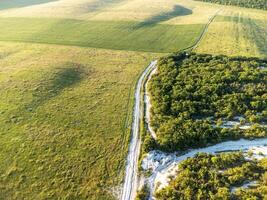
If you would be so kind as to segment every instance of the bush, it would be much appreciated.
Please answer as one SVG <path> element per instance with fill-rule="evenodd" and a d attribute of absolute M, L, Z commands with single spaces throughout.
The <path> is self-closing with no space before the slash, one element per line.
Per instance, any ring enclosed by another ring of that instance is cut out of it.
<path fill-rule="evenodd" d="M 201 1 L 215 3 L 226 5 L 231 5 L 243 7 L 249 8 L 253 8 L 267 10 L 267 1 L 265 0 L 198 0 L 196 1 Z"/>
<path fill-rule="evenodd" d="M 137 192 L 136 199 L 134 200 L 148 200 L 149 198 L 149 189 L 147 185 L 145 185 Z"/>

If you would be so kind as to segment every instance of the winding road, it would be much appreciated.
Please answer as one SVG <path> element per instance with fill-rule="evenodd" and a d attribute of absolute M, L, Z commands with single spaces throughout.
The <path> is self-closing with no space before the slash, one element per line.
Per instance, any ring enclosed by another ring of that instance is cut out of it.
<path fill-rule="evenodd" d="M 143 84 L 146 79 L 150 74 L 156 67 L 157 61 L 152 61 L 148 67 L 144 71 L 141 75 L 136 86 L 135 95 L 135 103 L 133 115 L 132 131 L 131 138 L 127 160 L 124 182 L 121 196 L 120 200 L 134 200 L 136 193 L 138 185 L 138 160 L 140 153 L 140 145 L 141 143 L 139 135 L 140 124 L 140 120 L 142 116 L 141 109 L 141 104 Z M 183 51 L 188 50 L 192 50 L 199 44 L 207 30 L 212 21 L 213 21 L 220 10 L 218 10 L 209 20 L 209 21 L 205 26 L 202 32 L 199 37 L 193 45 L 187 48 L 182 50 Z"/>

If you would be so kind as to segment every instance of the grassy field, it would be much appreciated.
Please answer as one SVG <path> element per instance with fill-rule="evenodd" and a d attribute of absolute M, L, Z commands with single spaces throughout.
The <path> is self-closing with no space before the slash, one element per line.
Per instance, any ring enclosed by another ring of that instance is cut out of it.
<path fill-rule="evenodd" d="M 85 48 L 30 44 L 17 44 L 0 42 L 0 49 L 0 117 L 0 199 L 106 199 L 111 199 L 111 187 L 119 184 L 122 179 L 123 167 L 127 152 L 130 124 L 131 109 L 133 97 L 128 94 L 132 94 L 137 76 L 155 55 L 150 54 L 121 51 L 101 50 Z"/>
<path fill-rule="evenodd" d="M 21 18 L 0 18 L 0 40 L 11 41 L 16 41 L 44 43 L 70 45 L 84 46 L 101 48 L 138 51 L 157 52 L 162 52 L 166 53 L 176 51 L 185 48 L 194 43 L 200 34 L 203 28 L 203 24 L 179 25 L 157 24 L 152 21 L 146 22 L 116 22 L 94 21 L 89 21 L 65 19 L 53 19 Z"/>
<path fill-rule="evenodd" d="M 199 46 L 196 50 L 196 52 L 204 53 L 221 54 L 233 56 L 247 56 L 266 57 L 267 53 L 267 11 L 263 11 L 257 10 L 233 7 L 225 7 L 223 11 L 221 11 L 214 21 L 210 26 L 207 32 Z"/>

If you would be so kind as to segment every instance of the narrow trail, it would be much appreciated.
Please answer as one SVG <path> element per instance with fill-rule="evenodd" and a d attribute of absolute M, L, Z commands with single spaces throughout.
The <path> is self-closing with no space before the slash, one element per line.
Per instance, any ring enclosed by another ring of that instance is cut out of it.
<path fill-rule="evenodd" d="M 134 199 L 137 188 L 138 168 L 138 161 L 140 150 L 140 146 L 141 142 L 139 136 L 140 123 L 141 113 L 141 109 L 142 90 L 143 82 L 150 73 L 156 66 L 157 61 L 152 61 L 142 74 L 138 81 L 135 92 L 135 103 L 133 115 L 132 133 L 130 145 L 127 160 L 126 170 L 121 200 L 132 200 Z"/>
<path fill-rule="evenodd" d="M 142 93 L 143 88 L 143 84 L 146 78 L 150 76 L 151 72 L 155 71 L 157 63 L 157 61 L 152 61 L 148 67 L 144 71 L 141 75 L 136 86 L 135 93 L 135 103 L 133 115 L 132 130 L 131 137 L 128 154 L 124 182 L 121 196 L 120 200 L 134 200 L 137 191 L 138 183 L 138 160 L 140 152 L 141 141 L 139 136 L 140 124 L 140 120 L 142 116 L 141 107 L 141 99 L 143 98 Z M 205 26 L 200 36 L 193 45 L 185 49 L 180 51 L 191 51 L 199 44 L 207 30 L 209 26 L 215 18 L 220 10 L 218 10 L 209 20 L 209 21 Z"/>

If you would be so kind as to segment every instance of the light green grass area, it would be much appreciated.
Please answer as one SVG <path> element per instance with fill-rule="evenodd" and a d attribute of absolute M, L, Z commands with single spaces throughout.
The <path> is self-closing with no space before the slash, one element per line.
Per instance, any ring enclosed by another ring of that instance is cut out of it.
<path fill-rule="evenodd" d="M 215 20 L 210 26 L 207 32 L 199 46 L 196 50 L 197 52 L 201 53 L 222 54 L 232 56 L 263 57 L 267 57 L 267 12 L 263 11 L 259 11 L 247 9 L 231 8 L 225 8 L 225 10 L 218 15 Z"/>
<path fill-rule="evenodd" d="M 44 43 L 70 45 L 84 46 L 101 48 L 127 50 L 154 52 L 171 52 L 183 49 L 193 44 L 197 39 L 203 28 L 203 24 L 195 25 L 175 25 L 142 23 L 132 22 L 115 22 L 93 21 L 88 21 L 64 19 L 47 19 L 25 18 L 0 18 L 0 40 Z"/>
<path fill-rule="evenodd" d="M 113 186 L 117 186 L 121 181 L 124 170 L 125 158 L 127 154 L 133 98 L 134 86 L 138 75 L 155 55 L 143 53 L 121 51 L 101 50 L 85 48 L 49 45 L 4 43 L 0 42 L 0 49 L 0 181 L 0 199 L 93 199 L 102 200 L 112 199 L 111 190 Z"/>

